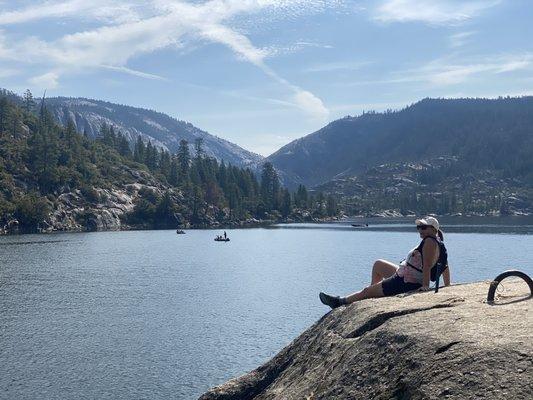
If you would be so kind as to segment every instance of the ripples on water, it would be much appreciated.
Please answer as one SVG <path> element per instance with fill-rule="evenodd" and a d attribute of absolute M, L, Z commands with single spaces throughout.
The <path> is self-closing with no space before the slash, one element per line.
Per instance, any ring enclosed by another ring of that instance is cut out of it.
<path fill-rule="evenodd" d="M 318 302 L 317 293 L 321 290 L 343 294 L 360 288 L 369 281 L 371 263 L 379 257 L 398 262 L 419 240 L 411 222 L 401 220 L 389 225 L 373 220 L 368 228 L 353 228 L 349 223 L 284 225 L 265 229 L 227 230 L 232 242 L 214 243 L 215 231 L 188 231 L 186 235 L 177 235 L 172 231 L 153 231 L 13 236 L 0 238 L 0 399 L 30 398 L 67 399 L 195 398 L 209 387 L 252 369 L 270 358 L 328 310 Z M 482 223 L 443 220 L 454 280 L 464 282 L 492 278 L 504 269 L 516 266 L 532 274 L 533 225 L 529 219 Z"/>

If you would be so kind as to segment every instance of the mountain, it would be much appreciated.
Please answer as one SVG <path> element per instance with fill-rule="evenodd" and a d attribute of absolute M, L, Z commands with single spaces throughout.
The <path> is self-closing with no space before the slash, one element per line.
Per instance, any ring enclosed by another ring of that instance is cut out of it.
<path fill-rule="evenodd" d="M 532 180 L 533 164 L 533 97 L 507 98 L 494 99 L 425 99 L 400 111 L 379 113 L 373 112 L 356 117 L 347 117 L 333 122 L 316 132 L 287 144 L 266 159 L 284 173 L 287 185 L 294 186 L 301 183 L 312 187 L 339 178 L 354 176 L 385 163 L 405 163 L 436 159 L 440 157 L 456 157 L 458 161 L 457 172 L 486 170 L 497 171 Z"/>
<path fill-rule="evenodd" d="M 259 163 L 264 157 L 246 150 L 228 141 L 207 133 L 187 122 L 178 120 L 160 112 L 97 100 L 82 98 L 55 97 L 46 99 L 46 106 L 64 127 L 71 119 L 80 133 L 86 132 L 88 136 L 94 138 L 99 134 L 103 124 L 113 126 L 114 130 L 124 135 L 130 142 L 134 142 L 139 135 L 146 142 L 151 141 L 153 145 L 173 153 L 177 151 L 180 140 L 184 139 L 188 141 L 192 149 L 196 139 L 201 138 L 206 155 L 241 167 Z"/>
<path fill-rule="evenodd" d="M 285 189 L 281 187 L 271 164 L 265 165 L 260 184 L 250 169 L 226 164 L 201 152 L 191 155 L 183 144 L 177 153 L 172 155 L 152 145 L 137 141 L 133 152 L 124 136 L 113 135 L 107 127 L 94 139 L 78 133 L 72 119 L 64 127 L 58 124 L 48 107 L 39 108 L 37 114 L 28 91 L 24 100 L 9 92 L 0 90 L 0 235 L 18 232 L 40 232 L 144 228 L 209 227 L 252 225 L 267 221 L 301 221 L 335 216 L 338 212 L 334 199 L 309 195 L 303 190 L 293 196 Z"/>

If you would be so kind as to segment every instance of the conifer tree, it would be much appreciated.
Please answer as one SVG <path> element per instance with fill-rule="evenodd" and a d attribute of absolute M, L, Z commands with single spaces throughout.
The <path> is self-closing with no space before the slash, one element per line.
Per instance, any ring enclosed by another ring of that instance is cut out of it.
<path fill-rule="evenodd" d="M 261 198 L 267 212 L 271 211 L 278 208 L 279 202 L 279 195 L 280 185 L 278 176 L 271 162 L 266 162 L 263 167 L 261 178 Z"/>
<path fill-rule="evenodd" d="M 186 139 L 182 139 L 179 144 L 177 155 L 178 162 L 179 166 L 179 181 L 181 185 L 186 185 L 189 181 L 189 175 L 190 157 L 190 153 L 188 143 Z"/>
<path fill-rule="evenodd" d="M 24 93 L 23 96 L 23 101 L 24 109 L 27 113 L 33 110 L 36 104 L 32 93 L 28 88 Z"/>
<path fill-rule="evenodd" d="M 134 161 L 138 162 L 139 163 L 144 163 L 145 159 L 145 146 L 143 141 L 140 135 L 138 135 L 136 143 L 134 149 Z"/>

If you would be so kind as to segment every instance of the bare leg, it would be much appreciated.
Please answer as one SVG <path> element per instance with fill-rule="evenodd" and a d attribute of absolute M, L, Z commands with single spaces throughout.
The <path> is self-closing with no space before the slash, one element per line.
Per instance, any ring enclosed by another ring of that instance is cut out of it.
<path fill-rule="evenodd" d="M 372 271 L 371 286 L 393 275 L 397 270 L 398 266 L 392 263 L 385 260 L 377 260 L 373 265 Z"/>
<path fill-rule="evenodd" d="M 346 304 L 349 304 L 358 301 L 370 298 L 374 298 L 383 297 L 384 295 L 381 282 L 374 284 L 369 286 L 358 292 L 352 294 L 344 298 Z"/>
<path fill-rule="evenodd" d="M 331 307 L 334 308 L 357 301 L 370 298 L 384 297 L 381 282 L 382 280 L 391 277 L 397 271 L 398 266 L 385 260 L 376 260 L 372 269 L 372 274 L 371 285 L 358 292 L 352 294 L 343 298 L 336 296 L 328 295 L 324 293 L 320 293 L 319 296 L 322 303 Z"/>

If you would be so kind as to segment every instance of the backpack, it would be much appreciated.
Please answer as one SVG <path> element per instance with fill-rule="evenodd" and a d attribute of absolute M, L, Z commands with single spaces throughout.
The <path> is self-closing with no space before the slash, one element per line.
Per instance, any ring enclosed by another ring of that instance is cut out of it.
<path fill-rule="evenodd" d="M 430 238 L 437 242 L 439 249 L 439 257 L 435 264 L 431 269 L 430 274 L 430 280 L 435 283 L 440 277 L 440 276 L 448 266 L 448 259 L 447 250 L 443 242 L 432 236 L 428 236 L 423 239 L 417 248 L 416 248 L 422 256 L 422 250 L 426 239 Z M 412 266 L 414 268 L 422 272 L 419 268 Z"/>

